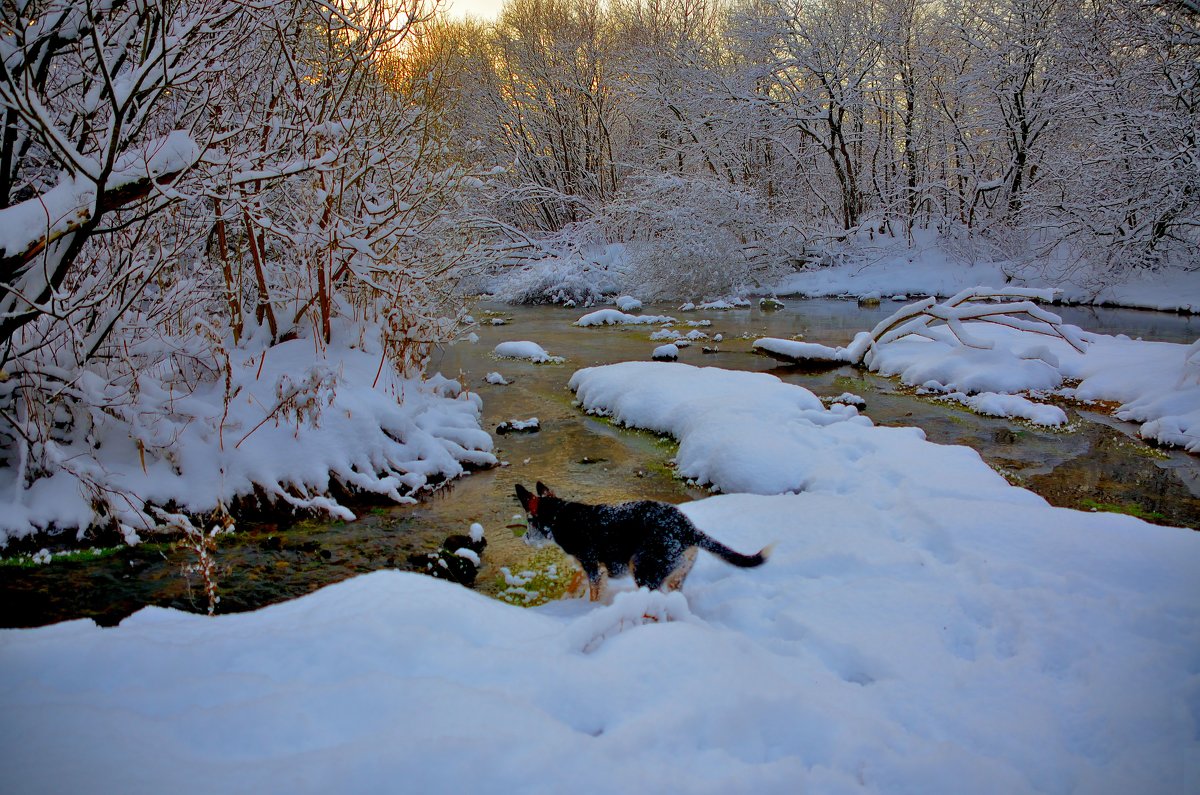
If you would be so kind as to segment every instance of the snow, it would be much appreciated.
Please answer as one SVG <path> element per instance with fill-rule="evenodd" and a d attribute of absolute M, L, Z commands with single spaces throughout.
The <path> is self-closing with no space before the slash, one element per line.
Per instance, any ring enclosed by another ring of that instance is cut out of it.
<path fill-rule="evenodd" d="M 629 295 L 621 295 L 614 302 L 618 310 L 625 313 L 636 311 L 641 309 L 643 305 L 641 301 Z"/>
<path fill-rule="evenodd" d="M 466 559 L 478 567 L 481 563 L 481 559 L 478 553 L 469 548 L 463 547 L 454 551 L 453 555 Z"/>
<path fill-rule="evenodd" d="M 507 385 L 511 383 L 500 373 L 494 371 L 488 373 L 484 379 L 486 383 L 494 385 Z"/>
<path fill-rule="evenodd" d="M 701 310 L 730 310 L 738 308 L 745 308 L 751 305 L 749 300 L 741 297 L 728 297 L 726 298 L 703 302 L 695 305 L 694 309 Z"/>
<path fill-rule="evenodd" d="M 628 362 L 578 371 L 571 381 L 585 407 L 678 438 L 680 471 L 733 492 L 681 506 L 702 529 L 737 549 L 753 550 L 776 541 L 772 560 L 758 569 L 734 569 L 704 552 L 679 594 L 619 589 L 606 604 L 567 600 L 525 610 L 416 573 L 375 572 L 252 613 L 207 617 L 148 607 L 108 630 L 84 621 L 0 633 L 0 768 L 11 791 L 378 791 L 396 787 L 426 792 L 597 790 L 640 792 L 878 793 L 1189 792 L 1200 763 L 1200 683 L 1196 676 L 1200 636 L 1200 535 L 1123 516 L 1063 510 L 1005 482 L 968 448 L 930 444 L 915 429 L 876 427 L 848 406 L 826 410 L 810 392 L 763 374 L 664 363 Z"/>
<path fill-rule="evenodd" d="M 1034 402 L 1019 395 L 1003 394 L 992 392 L 984 392 L 972 395 L 968 395 L 961 392 L 952 392 L 945 395 L 945 399 L 957 402 L 981 414 L 993 416 L 1022 419 L 1037 425 L 1049 427 L 1060 427 L 1066 425 L 1068 421 L 1066 413 L 1059 407 Z"/>
<path fill-rule="evenodd" d="M 1085 402 L 1106 401 L 1120 404 L 1114 414 L 1120 419 L 1141 423 L 1140 437 L 1200 453 L 1200 340 L 1190 345 L 1144 341 L 1085 332 L 1028 300 L 996 302 L 970 302 L 974 296 L 1051 299 L 1053 292 L 1033 289 L 976 287 L 964 289 L 942 305 L 932 297 L 902 308 L 878 323 L 872 332 L 859 332 L 847 347 L 837 347 L 766 337 L 753 342 L 754 349 L 786 360 L 859 362 L 882 375 L 899 377 L 902 382 L 926 392 L 939 393 L 982 414 L 1021 419 L 1038 425 L 1058 427 L 1068 424 L 1064 410 L 1041 402 L 1051 395 Z M 934 319 L 946 321 L 942 326 L 931 325 Z M 1078 386 L 1067 386 L 1067 380 L 1079 381 Z M 1036 401 L 1017 393 L 1040 397 Z"/>
<path fill-rule="evenodd" d="M 493 351 L 496 356 L 502 358 L 526 359 L 536 363 L 560 363 L 564 361 L 563 357 L 553 356 L 538 344 L 531 341 L 506 341 L 497 345 Z"/>
<path fill-rule="evenodd" d="M 848 362 L 849 358 L 844 348 L 834 348 L 821 344 L 775 338 L 761 338 L 755 340 L 752 347 L 757 351 L 761 351 L 770 354 L 777 354 L 788 359 Z"/>
<path fill-rule="evenodd" d="M 656 360 L 673 360 L 678 357 L 680 348 L 678 344 L 673 343 L 669 343 L 656 347 L 652 352 L 652 358 Z"/>
<path fill-rule="evenodd" d="M 536 431 L 541 429 L 539 417 L 534 416 L 524 420 L 513 419 L 502 422 L 497 428 L 497 432 L 502 434 L 515 432 Z"/>
<path fill-rule="evenodd" d="M 860 396 L 849 392 L 845 392 L 840 395 L 823 400 L 828 403 L 838 403 L 855 406 L 861 410 L 866 405 L 866 401 Z"/>
<path fill-rule="evenodd" d="M 811 392 L 765 373 L 737 372 L 677 363 L 627 362 L 575 372 L 569 383 L 585 410 L 612 416 L 618 422 L 673 436 L 681 441 L 676 463 L 679 475 L 730 492 L 774 494 L 811 488 L 816 481 L 850 483 L 861 476 L 838 451 L 853 437 L 861 455 L 866 455 L 851 427 L 871 427 L 870 419 L 860 416 L 852 406 L 837 406 L 827 411 Z M 915 439 L 923 435 L 917 429 L 900 430 L 901 435 Z M 813 433 L 811 429 L 838 426 L 825 433 Z M 792 449 L 793 455 L 778 454 L 785 449 Z"/>
<path fill-rule="evenodd" d="M 601 309 L 583 316 L 574 324 L 583 327 L 609 325 L 654 325 L 675 323 L 675 318 L 667 316 L 647 315 L 633 315 L 613 309 Z"/>

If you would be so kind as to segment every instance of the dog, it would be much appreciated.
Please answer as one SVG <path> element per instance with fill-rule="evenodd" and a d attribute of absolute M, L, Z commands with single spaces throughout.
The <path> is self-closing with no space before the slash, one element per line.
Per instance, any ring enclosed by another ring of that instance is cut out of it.
<path fill-rule="evenodd" d="M 617 577 L 631 572 L 637 586 L 669 591 L 678 590 L 694 564 L 698 549 L 705 549 L 737 567 L 756 567 L 767 561 L 771 551 L 770 544 L 752 556 L 740 553 L 701 532 L 675 505 L 645 500 L 612 505 L 592 505 L 560 499 L 540 481 L 536 483 L 536 496 L 518 483 L 515 494 L 528 517 L 528 528 L 524 536 L 527 545 L 538 546 L 553 542 L 577 560 L 588 578 L 590 601 L 600 600 L 605 576 Z"/>

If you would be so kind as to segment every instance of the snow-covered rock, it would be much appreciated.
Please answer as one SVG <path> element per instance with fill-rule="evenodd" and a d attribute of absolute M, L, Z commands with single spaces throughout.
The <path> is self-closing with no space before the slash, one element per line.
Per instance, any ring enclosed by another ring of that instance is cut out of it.
<path fill-rule="evenodd" d="M 675 318 L 667 316 L 647 315 L 634 315 L 613 309 L 601 309 L 583 316 L 574 324 L 582 327 L 608 325 L 661 325 L 675 322 Z"/>
<path fill-rule="evenodd" d="M 678 358 L 680 348 L 678 344 L 674 343 L 669 343 L 655 348 L 652 353 L 652 359 L 659 361 L 673 361 Z"/>
<path fill-rule="evenodd" d="M 499 344 L 493 350 L 494 355 L 500 358 L 526 359 L 535 363 L 562 363 L 565 358 L 551 355 L 537 343 L 530 341 L 507 341 Z"/>
<path fill-rule="evenodd" d="M 496 431 L 499 434 L 522 433 L 532 433 L 540 431 L 540 421 L 538 417 L 532 417 L 525 420 L 510 420 L 503 422 L 497 426 Z"/>

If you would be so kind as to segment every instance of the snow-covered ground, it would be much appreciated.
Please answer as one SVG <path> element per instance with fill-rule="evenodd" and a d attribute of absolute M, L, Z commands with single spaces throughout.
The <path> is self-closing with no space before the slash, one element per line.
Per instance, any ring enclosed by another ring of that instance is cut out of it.
<path fill-rule="evenodd" d="M 421 575 L 379 571 L 251 614 L 205 617 L 147 608 L 110 630 L 83 621 L 0 634 L 0 777 L 8 791 L 211 792 L 215 791 L 624 792 L 998 792 L 1181 793 L 1193 791 L 1200 769 L 1200 534 L 1120 516 L 1053 508 L 1036 495 L 1009 485 L 968 448 L 929 444 L 917 429 L 877 427 L 846 405 L 826 410 L 809 391 L 765 375 L 653 362 L 629 362 L 580 371 L 571 379 L 585 408 L 679 437 L 680 472 L 734 492 L 683 506 L 701 527 L 737 549 L 752 550 L 776 541 L 774 556 L 759 569 L 734 569 L 705 554 L 677 595 L 620 590 L 608 605 L 572 600 L 524 610 Z"/>
<path fill-rule="evenodd" d="M 879 297 L 935 295 L 945 297 L 976 285 L 1050 287 L 1061 290 L 1061 299 L 1069 303 L 1106 304 L 1136 308 L 1200 313 L 1200 270 L 1186 271 L 1170 267 L 1158 271 L 1112 274 L 1098 273 L 1082 265 L 1072 268 L 1041 263 L 1020 265 L 1009 260 L 988 258 L 966 250 L 957 250 L 929 236 L 919 236 L 913 247 L 885 239 L 874 245 L 860 245 L 836 264 L 797 272 L 772 285 L 778 295 Z"/>

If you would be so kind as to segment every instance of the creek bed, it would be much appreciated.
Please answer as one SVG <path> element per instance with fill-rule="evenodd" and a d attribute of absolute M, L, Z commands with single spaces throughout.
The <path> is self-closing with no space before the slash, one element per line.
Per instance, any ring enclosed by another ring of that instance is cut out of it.
<path fill-rule="evenodd" d="M 220 537 L 217 555 L 222 612 L 246 610 L 295 597 L 357 574 L 381 568 L 414 569 L 408 557 L 436 549 L 447 535 L 466 532 L 473 521 L 483 524 L 489 543 L 474 587 L 497 597 L 513 591 L 500 571 L 522 572 L 534 553 L 508 528 L 518 510 L 513 486 L 543 480 L 563 496 L 592 503 L 652 498 L 677 503 L 708 494 L 675 478 L 668 464 L 676 449 L 670 440 L 614 426 L 580 412 L 565 384 L 577 368 L 645 358 L 661 343 L 648 339 L 658 326 L 581 328 L 571 325 L 588 310 L 552 306 L 516 307 L 485 302 L 475 306 L 478 342 L 453 345 L 436 355 L 430 369 L 457 378 L 484 397 L 484 428 L 493 431 L 504 421 L 539 418 L 538 432 L 495 435 L 497 455 L 506 465 L 461 478 L 414 506 L 357 506 L 354 522 L 243 523 L 236 533 Z M 675 315 L 683 333 L 689 320 L 707 335 L 723 334 L 721 344 L 704 339 L 680 350 L 680 362 L 770 373 L 826 397 L 852 391 L 866 400 L 865 413 L 880 425 L 919 425 L 934 443 L 970 445 L 1010 481 L 1035 491 L 1053 504 L 1088 510 L 1119 510 L 1166 524 L 1200 528 L 1200 459 L 1175 451 L 1160 451 L 1132 437 L 1133 426 L 1093 412 L 1069 410 L 1072 431 L 1053 431 L 916 397 L 891 380 L 847 366 L 813 375 L 751 352 L 751 342 L 758 337 L 803 334 L 806 341 L 839 346 L 898 308 L 896 303 L 861 308 L 851 300 L 786 300 L 784 309 L 679 312 L 674 305 L 648 305 L 642 313 Z M 184 573 L 195 557 L 171 543 L 150 543 L 104 551 L 98 557 L 39 565 L 0 565 L 0 626 L 32 626 L 85 616 L 109 625 L 147 604 L 203 611 L 205 604 L 199 583 Z M 1134 310 L 1055 307 L 1066 319 L 1090 331 L 1188 343 L 1200 335 L 1200 318 Z M 491 350 L 505 340 L 532 340 L 567 361 L 554 365 L 493 358 Z M 498 386 L 484 380 L 489 372 L 500 372 L 512 383 Z"/>

